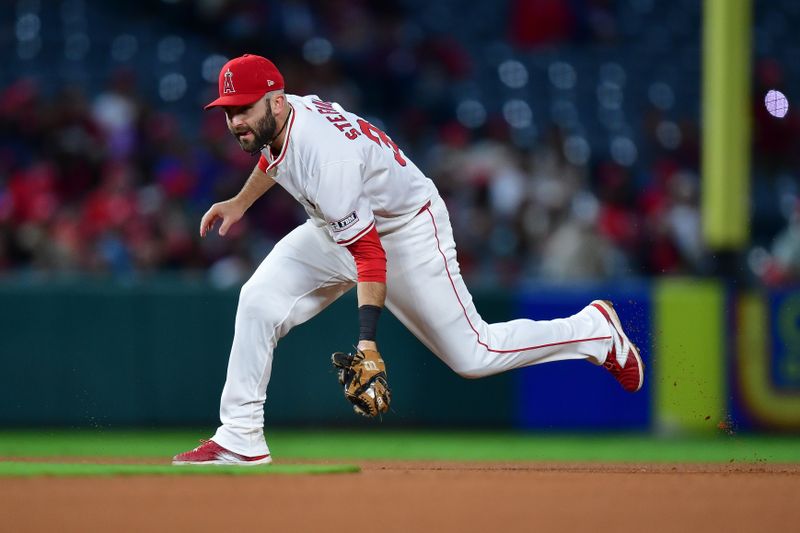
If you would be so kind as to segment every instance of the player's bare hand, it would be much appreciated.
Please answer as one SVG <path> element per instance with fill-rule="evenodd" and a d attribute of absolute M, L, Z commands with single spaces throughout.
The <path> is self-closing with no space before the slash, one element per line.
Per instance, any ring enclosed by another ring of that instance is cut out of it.
<path fill-rule="evenodd" d="M 212 230 L 218 219 L 222 221 L 218 232 L 220 236 L 225 236 L 232 225 L 241 219 L 246 209 L 234 198 L 225 201 L 213 204 L 209 210 L 203 215 L 200 225 L 200 236 L 205 237 L 208 232 Z"/>

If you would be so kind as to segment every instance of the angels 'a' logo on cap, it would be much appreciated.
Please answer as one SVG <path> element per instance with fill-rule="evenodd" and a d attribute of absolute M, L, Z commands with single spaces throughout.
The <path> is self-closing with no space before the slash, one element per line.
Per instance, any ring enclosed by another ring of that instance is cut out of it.
<path fill-rule="evenodd" d="M 223 93 L 225 94 L 234 93 L 236 92 L 232 81 L 233 73 L 229 68 L 225 73 L 224 76 L 225 79 Z"/>

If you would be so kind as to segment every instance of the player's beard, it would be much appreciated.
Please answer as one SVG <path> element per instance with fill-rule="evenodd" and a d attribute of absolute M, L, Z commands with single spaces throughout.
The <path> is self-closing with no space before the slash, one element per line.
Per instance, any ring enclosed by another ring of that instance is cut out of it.
<path fill-rule="evenodd" d="M 269 110 L 265 114 L 255 125 L 251 130 L 253 134 L 253 140 L 249 141 L 245 140 L 241 137 L 234 133 L 242 149 L 247 152 L 253 155 L 257 155 L 268 142 L 272 141 L 276 131 L 277 123 L 275 118 Z"/>

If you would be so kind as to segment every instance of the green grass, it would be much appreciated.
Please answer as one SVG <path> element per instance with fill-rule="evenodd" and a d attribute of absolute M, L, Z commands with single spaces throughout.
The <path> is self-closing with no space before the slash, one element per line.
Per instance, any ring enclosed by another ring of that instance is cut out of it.
<path fill-rule="evenodd" d="M 577 435 L 503 432 L 447 432 L 386 430 L 377 428 L 369 431 L 359 430 L 314 431 L 276 430 L 267 432 L 268 442 L 275 461 L 330 460 L 421 460 L 597 462 L 749 462 L 800 463 L 800 437 L 743 435 L 698 437 L 662 438 L 644 434 Z M 162 458 L 166 461 L 175 454 L 194 447 L 199 439 L 213 434 L 209 430 L 179 431 L 54 430 L 50 431 L 0 431 L 0 457 L 67 457 Z"/>
<path fill-rule="evenodd" d="M 186 465 L 182 466 L 162 465 L 62 463 L 6 462 L 0 461 L 0 477 L 22 477 L 45 476 L 65 477 L 88 476 L 188 475 L 235 475 L 233 476 L 276 474 L 318 474 L 351 473 L 360 471 L 359 467 L 354 465 L 269 465 L 245 467 L 237 466 L 198 466 Z"/>

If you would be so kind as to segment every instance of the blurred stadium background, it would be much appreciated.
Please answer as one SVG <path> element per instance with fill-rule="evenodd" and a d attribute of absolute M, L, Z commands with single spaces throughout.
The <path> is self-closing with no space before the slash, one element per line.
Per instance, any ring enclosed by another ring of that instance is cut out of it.
<path fill-rule="evenodd" d="M 288 91 L 336 100 L 384 129 L 436 183 L 451 211 L 461 267 L 485 319 L 566 316 L 596 297 L 613 297 L 644 354 L 650 371 L 644 392 L 629 397 L 596 369 L 579 364 L 546 365 L 474 382 L 454 376 L 389 316 L 381 323 L 396 403 L 384 426 L 701 432 L 800 431 L 800 154 L 794 96 L 800 94 L 800 44 L 792 29 L 800 23 L 800 3 L 793 0 L 716 1 L 678 0 L 333 1 L 177 0 L 8 0 L 0 11 L 0 393 L 0 424 L 5 427 L 57 426 L 107 428 L 215 425 L 230 343 L 238 288 L 280 237 L 303 220 L 303 212 L 283 190 L 269 191 L 225 239 L 197 237 L 198 220 L 211 203 L 235 194 L 255 162 L 231 140 L 220 113 L 201 111 L 216 91 L 217 72 L 228 58 L 250 51 L 273 58 L 286 77 Z M 278 348 L 267 406 L 267 426 L 369 426 L 350 412 L 327 365 L 330 351 L 352 345 L 356 322 L 352 294 L 284 339 Z M 783 90 L 791 107 L 783 120 L 768 115 L 762 103 L 768 89 Z M 703 36 L 718 35 L 742 46 L 718 46 Z"/>

